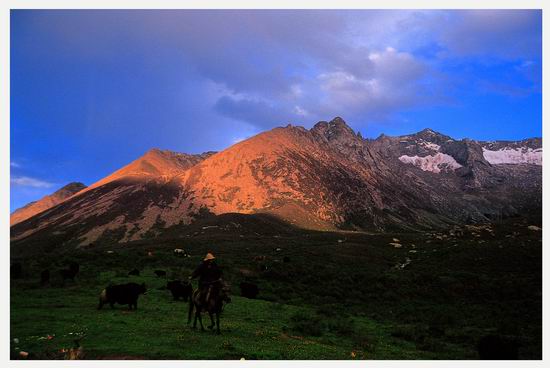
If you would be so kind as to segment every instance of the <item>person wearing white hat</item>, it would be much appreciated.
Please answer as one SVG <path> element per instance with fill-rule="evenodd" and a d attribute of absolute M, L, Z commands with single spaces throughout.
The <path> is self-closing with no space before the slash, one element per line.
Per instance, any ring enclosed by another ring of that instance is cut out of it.
<path fill-rule="evenodd" d="M 214 260 L 215 258 L 215 256 L 211 253 L 209 251 L 203 260 L 204 261 Z"/>
<path fill-rule="evenodd" d="M 212 252 L 208 252 L 201 263 L 199 265 L 189 277 L 190 280 L 199 277 L 199 290 L 205 302 L 207 301 L 212 287 L 218 286 L 221 287 L 222 279 L 222 271 L 218 266 L 215 261 L 216 257 L 214 256 Z"/>

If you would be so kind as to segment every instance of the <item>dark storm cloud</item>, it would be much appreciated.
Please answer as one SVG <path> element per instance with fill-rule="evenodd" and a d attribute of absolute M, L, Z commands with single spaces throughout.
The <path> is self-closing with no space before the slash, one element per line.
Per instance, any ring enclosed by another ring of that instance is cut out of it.
<path fill-rule="evenodd" d="M 349 116 L 384 117 L 408 108 L 425 105 L 428 90 L 452 91 L 441 76 L 437 62 L 416 54 L 410 45 L 418 49 L 437 44 L 447 58 L 471 56 L 528 58 L 540 54 L 540 11 L 291 11 L 221 10 L 215 11 L 193 10 L 178 11 L 54 12 L 48 20 L 38 19 L 36 23 L 63 39 L 62 46 L 77 50 L 85 57 L 108 57 L 121 43 L 126 46 L 119 52 L 135 53 L 154 65 L 157 49 L 161 58 L 164 48 L 172 48 L 182 63 L 182 73 L 191 73 L 223 86 L 230 94 L 213 97 L 213 109 L 223 115 L 261 127 L 277 123 L 277 119 L 316 118 L 323 114 L 338 115 L 344 112 Z M 429 100 L 433 105 L 447 100 L 442 94 L 438 100 L 433 93 Z M 245 94 L 248 98 L 238 101 L 233 99 L 233 93 Z M 380 55 L 384 60 L 376 61 L 372 55 Z M 299 96 L 293 92 L 297 87 L 303 92 Z M 426 83 L 426 74 L 432 75 L 430 82 Z"/>

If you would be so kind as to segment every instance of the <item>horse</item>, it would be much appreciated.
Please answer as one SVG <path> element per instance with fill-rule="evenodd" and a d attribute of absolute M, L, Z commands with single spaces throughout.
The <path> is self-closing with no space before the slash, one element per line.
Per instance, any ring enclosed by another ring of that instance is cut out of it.
<path fill-rule="evenodd" d="M 220 315 L 224 307 L 224 303 L 230 303 L 231 299 L 228 295 L 228 289 L 220 279 L 209 284 L 203 292 L 199 289 L 194 291 L 189 301 L 188 325 L 191 321 L 193 310 L 195 308 L 195 317 L 193 325 L 194 330 L 196 328 L 197 320 L 200 322 L 201 330 L 204 331 L 204 327 L 202 322 L 201 311 L 207 311 L 210 317 L 211 325 L 207 327 L 212 330 L 215 325 L 216 327 L 216 333 L 220 335 Z M 213 315 L 216 314 L 216 322 L 214 322 Z"/>

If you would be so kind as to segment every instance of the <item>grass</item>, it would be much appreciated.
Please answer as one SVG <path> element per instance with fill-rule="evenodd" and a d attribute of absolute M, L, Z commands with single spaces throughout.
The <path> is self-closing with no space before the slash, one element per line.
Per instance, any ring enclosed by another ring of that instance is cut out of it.
<path fill-rule="evenodd" d="M 17 358 L 18 351 L 31 352 L 30 358 L 40 359 L 63 358 L 59 350 L 73 347 L 73 340 L 78 336 L 85 335 L 82 342 L 87 359 L 120 358 L 173 359 L 351 359 L 354 353 L 357 359 L 435 358 L 433 353 L 418 352 L 414 344 L 391 336 L 391 328 L 366 318 L 348 318 L 347 330 L 331 329 L 327 322 L 337 323 L 337 316 L 321 319 L 310 319 L 318 313 L 313 309 L 233 296 L 232 303 L 227 305 L 221 320 L 222 334 L 218 336 L 210 331 L 193 330 L 187 324 L 187 303 L 172 301 L 168 291 L 158 289 L 164 284 L 164 280 L 151 277 L 140 277 L 135 280 L 149 284 L 149 292 L 140 298 L 138 311 L 129 311 L 123 305 L 96 311 L 98 291 L 85 285 L 76 284 L 62 288 L 53 287 L 48 289 L 26 288 L 21 283 L 12 289 L 12 308 L 11 345 L 12 357 Z M 309 333 L 312 323 L 319 322 L 323 330 L 313 336 Z M 359 333 L 349 334 L 351 326 Z M 113 281 L 129 281 L 114 277 Z M 16 345 L 13 341 L 14 337 L 20 341 Z M 48 334 L 54 338 L 47 339 Z"/>
<path fill-rule="evenodd" d="M 303 232 L 270 236 L 248 233 L 242 236 L 217 232 L 150 239 L 126 245 L 102 246 L 47 255 L 18 254 L 12 247 L 12 260 L 23 263 L 24 277 L 11 282 L 11 358 L 17 358 L 20 351 L 26 351 L 35 359 L 63 358 L 58 350 L 72 347 L 75 334 L 85 333 L 82 343 L 87 359 L 135 357 L 145 359 L 325 359 L 477 359 L 476 343 L 482 336 L 496 333 L 520 342 L 520 359 L 542 359 L 542 250 L 541 233 L 527 230 L 527 224 L 519 220 L 493 226 L 494 235 L 486 230 L 456 238 L 437 238 L 442 234 L 428 233 L 393 234 L 330 233 Z M 155 269 L 168 270 L 168 278 L 183 278 L 190 274 L 207 250 L 214 251 L 228 281 L 233 285 L 232 303 L 227 306 L 221 320 L 222 335 L 192 330 L 186 325 L 187 303 L 173 301 L 165 286 L 166 280 L 153 275 Z M 137 312 L 128 312 L 124 306 L 96 311 L 98 294 L 108 283 L 146 282 L 149 292 L 140 298 Z M 53 280 L 50 287 L 40 288 L 38 277 L 43 268 L 61 268 L 71 261 L 78 261 L 82 267 L 76 283 Z M 261 301 L 238 297 L 238 283 L 244 280 L 259 284 Z M 172 253 L 173 248 L 184 248 L 192 254 L 192 258 L 176 258 Z M 141 269 L 142 277 L 128 277 L 126 273 L 133 268 Z M 389 246 L 395 236 L 403 245 L 400 249 Z"/>

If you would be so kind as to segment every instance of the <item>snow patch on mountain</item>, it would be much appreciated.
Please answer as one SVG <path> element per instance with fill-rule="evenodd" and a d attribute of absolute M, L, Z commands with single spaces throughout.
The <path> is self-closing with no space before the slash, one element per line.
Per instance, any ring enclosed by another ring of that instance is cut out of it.
<path fill-rule="evenodd" d="M 525 163 L 529 164 L 542 165 L 542 148 L 535 149 L 524 147 L 520 148 L 504 148 L 496 151 L 483 148 L 483 156 L 489 163 L 498 165 L 499 164 L 520 164 Z"/>
<path fill-rule="evenodd" d="M 462 167 L 452 156 L 446 154 L 440 153 L 423 157 L 415 156 L 411 156 L 403 155 L 399 157 L 400 161 L 407 164 L 411 164 L 418 167 L 424 171 L 429 171 L 435 173 L 440 173 L 442 170 L 449 169 L 455 170 Z"/>
<path fill-rule="evenodd" d="M 433 150 L 435 151 L 439 151 L 441 147 L 438 145 L 432 142 L 420 141 L 422 142 L 419 142 L 420 145 L 427 149 Z"/>

